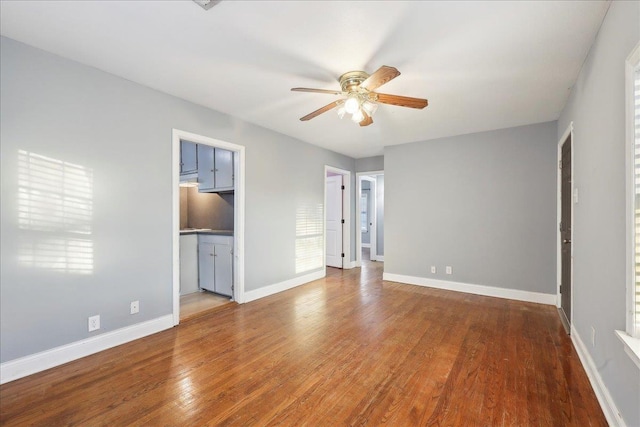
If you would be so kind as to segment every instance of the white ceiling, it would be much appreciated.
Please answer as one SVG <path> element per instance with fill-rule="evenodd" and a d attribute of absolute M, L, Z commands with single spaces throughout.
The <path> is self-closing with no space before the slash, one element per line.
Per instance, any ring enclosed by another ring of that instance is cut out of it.
<path fill-rule="evenodd" d="M 3 35 L 281 133 L 357 158 L 383 154 L 384 146 L 548 121 L 557 119 L 608 7 L 608 1 L 442 1 L 223 1 L 207 11 L 189 0 L 173 1 L 4 1 L 0 2 L 0 31 Z M 299 118 L 338 98 L 332 95 L 291 92 L 292 87 L 339 89 L 338 76 L 349 70 L 363 70 L 371 73 L 382 65 L 395 66 L 403 74 L 380 88 L 381 92 L 429 99 L 429 106 L 422 111 L 382 104 L 374 117 L 374 125 L 362 128 L 330 111 L 304 123 Z"/>

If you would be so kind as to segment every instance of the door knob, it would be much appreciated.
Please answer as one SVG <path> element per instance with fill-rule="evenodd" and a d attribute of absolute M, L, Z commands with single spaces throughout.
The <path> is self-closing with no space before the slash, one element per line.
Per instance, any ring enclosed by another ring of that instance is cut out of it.
<path fill-rule="evenodd" d="M 569 239 L 563 239 L 563 243 L 567 244 L 572 242 L 571 241 L 570 239 Z"/>

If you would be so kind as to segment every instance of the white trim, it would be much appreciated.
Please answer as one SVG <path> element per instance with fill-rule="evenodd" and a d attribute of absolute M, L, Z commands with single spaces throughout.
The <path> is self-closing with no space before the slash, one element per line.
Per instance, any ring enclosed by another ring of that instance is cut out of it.
<path fill-rule="evenodd" d="M 0 364 L 0 384 L 2 384 L 55 367 L 110 348 L 150 335 L 173 327 L 173 316 L 169 314 L 161 317 L 122 328 L 41 352 L 16 359 Z"/>
<path fill-rule="evenodd" d="M 613 399 L 603 381 L 594 362 L 579 335 L 575 327 L 571 324 L 571 339 L 581 362 L 583 366 L 609 425 L 614 426 L 627 427 Z"/>
<path fill-rule="evenodd" d="M 343 259 L 343 268 L 350 268 L 345 266 L 351 262 L 351 210 L 350 206 L 351 194 L 351 173 L 350 171 L 327 165 L 324 166 L 324 203 L 323 234 L 323 264 L 326 269 L 326 218 L 327 212 L 326 208 L 327 204 L 326 177 L 329 172 L 335 173 L 343 176 L 343 184 L 345 188 L 343 192 L 342 209 L 342 213 L 344 221 L 343 228 L 342 248 L 345 255 Z"/>
<path fill-rule="evenodd" d="M 624 344 L 624 348 L 625 352 L 629 355 L 633 362 L 640 368 L 640 339 L 633 337 L 622 331 L 616 330 L 615 332 L 618 337 Z"/>
<path fill-rule="evenodd" d="M 557 264 L 556 268 L 557 280 L 557 300 L 556 304 L 559 309 L 561 306 L 561 297 L 560 288 L 562 280 L 562 275 L 561 234 L 559 226 L 561 222 L 562 208 L 561 201 L 562 181 L 561 170 L 559 167 L 562 156 L 562 146 L 571 135 L 571 188 L 570 192 L 572 201 L 571 210 L 571 242 L 570 269 L 571 281 L 570 285 L 571 289 L 570 314 L 569 323 L 573 324 L 574 300 L 573 283 L 574 279 L 573 256 L 575 244 L 574 235 L 575 190 L 574 183 L 575 185 L 574 173 L 575 169 L 574 156 L 576 144 L 575 143 L 573 122 L 570 122 L 567 128 L 557 143 L 557 190 L 556 194 L 557 198 L 556 245 Z"/>
<path fill-rule="evenodd" d="M 235 152 L 237 159 L 234 163 L 234 175 L 235 179 L 234 186 L 234 263 L 233 267 L 234 277 L 234 300 L 239 303 L 243 303 L 245 299 L 244 292 L 244 244 L 245 222 L 245 147 L 240 145 L 200 135 L 177 129 L 172 129 L 172 223 L 173 245 L 173 277 L 172 281 L 173 297 L 173 317 L 174 325 L 179 324 L 180 301 L 180 287 L 179 226 L 179 184 L 180 140 L 184 139 L 194 143 L 207 145 L 228 150 Z"/>
<path fill-rule="evenodd" d="M 298 286 L 320 279 L 326 276 L 326 270 L 322 269 L 315 272 L 300 276 L 274 284 L 245 292 L 244 296 L 245 298 L 245 302 L 249 302 L 291 289 Z"/>
<path fill-rule="evenodd" d="M 361 243 L 361 248 L 370 248 L 371 246 L 371 244 L 369 243 Z M 361 226 L 361 221 L 360 224 Z M 359 206 L 358 207 L 359 209 Z"/>
<path fill-rule="evenodd" d="M 352 269 L 356 267 L 357 266 L 356 261 L 343 261 L 343 269 Z"/>
<path fill-rule="evenodd" d="M 551 305 L 555 305 L 557 296 L 554 294 L 550 294 L 503 288 L 449 281 L 440 280 L 420 277 L 395 274 L 385 272 L 383 275 L 383 280 L 434 288 L 494 297 Z"/>
<path fill-rule="evenodd" d="M 380 262 L 384 262 L 384 255 L 376 255 L 375 258 L 376 258 L 375 260 Z"/>
<path fill-rule="evenodd" d="M 626 300 L 626 332 L 636 338 L 640 337 L 640 331 L 635 330 L 636 319 L 635 306 L 635 249 L 634 220 L 635 204 L 634 195 L 635 179 L 634 175 L 635 165 L 634 157 L 635 133 L 634 77 L 635 69 L 640 63 L 640 41 L 625 61 L 625 108 L 626 150 L 625 167 L 626 187 L 625 191 L 626 205 L 626 284 L 627 291 Z"/>

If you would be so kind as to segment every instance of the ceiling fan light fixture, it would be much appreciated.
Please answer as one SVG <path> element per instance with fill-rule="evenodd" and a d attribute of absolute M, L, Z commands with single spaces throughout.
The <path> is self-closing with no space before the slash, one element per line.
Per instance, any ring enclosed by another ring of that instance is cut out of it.
<path fill-rule="evenodd" d="M 337 110 L 337 114 L 341 120 L 343 118 L 346 112 L 344 105 L 341 105 Z"/>
<path fill-rule="evenodd" d="M 354 122 L 359 123 L 363 120 L 364 120 L 364 115 L 360 108 L 354 112 L 351 118 Z"/>
<path fill-rule="evenodd" d="M 379 106 L 375 103 L 369 101 L 365 101 L 364 103 L 363 101 L 362 107 L 369 116 L 373 116 L 373 115 L 376 111 L 378 107 Z"/>
<path fill-rule="evenodd" d="M 358 95 L 350 95 L 347 99 L 344 104 L 345 111 L 350 114 L 353 114 L 359 111 L 360 106 L 360 102 L 357 96 Z"/>

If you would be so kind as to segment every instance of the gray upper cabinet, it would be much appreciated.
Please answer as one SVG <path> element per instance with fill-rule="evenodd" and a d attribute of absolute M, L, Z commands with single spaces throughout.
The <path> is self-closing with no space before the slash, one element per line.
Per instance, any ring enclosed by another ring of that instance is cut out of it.
<path fill-rule="evenodd" d="M 197 147 L 197 156 L 198 162 L 197 166 L 198 174 L 199 192 L 213 192 L 234 191 L 234 152 L 199 144 Z"/>
<path fill-rule="evenodd" d="M 214 148 L 206 145 L 197 145 L 198 165 L 198 185 L 199 191 L 211 191 L 215 188 L 214 171 L 215 173 L 214 162 Z"/>
<path fill-rule="evenodd" d="M 197 173 L 198 169 L 197 152 L 196 144 L 191 142 L 180 140 L 180 153 L 181 157 L 180 170 L 181 175 L 186 174 L 193 174 Z"/>
<path fill-rule="evenodd" d="M 215 166 L 215 187 L 220 189 L 229 188 L 233 188 L 234 184 L 233 152 L 226 150 L 214 148 Z"/>

